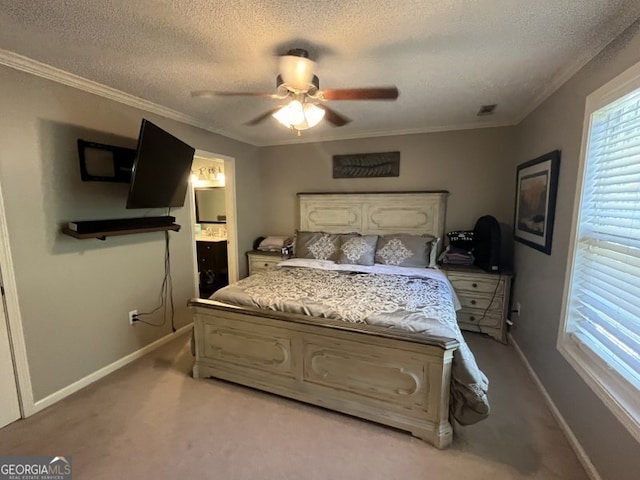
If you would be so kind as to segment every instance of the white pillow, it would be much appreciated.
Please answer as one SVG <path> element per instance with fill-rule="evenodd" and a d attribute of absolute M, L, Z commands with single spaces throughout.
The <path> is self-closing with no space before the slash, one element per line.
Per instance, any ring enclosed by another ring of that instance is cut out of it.
<path fill-rule="evenodd" d="M 258 248 L 260 249 L 269 248 L 282 248 L 285 244 L 289 237 L 285 236 L 268 236 L 263 240 L 261 241 Z"/>

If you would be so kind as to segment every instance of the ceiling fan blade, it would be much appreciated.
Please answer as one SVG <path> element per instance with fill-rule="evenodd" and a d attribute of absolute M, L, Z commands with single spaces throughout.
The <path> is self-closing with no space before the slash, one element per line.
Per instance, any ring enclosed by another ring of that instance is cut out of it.
<path fill-rule="evenodd" d="M 272 109 L 249 121 L 245 124 L 251 126 L 256 125 L 260 123 L 268 118 L 276 112 L 282 108 L 282 106 L 278 106 L 278 107 Z"/>
<path fill-rule="evenodd" d="M 398 98 L 399 92 L 395 86 L 393 87 L 380 87 L 362 88 L 344 89 L 324 90 L 318 93 L 322 99 L 331 101 L 332 100 L 394 100 Z"/>
<path fill-rule="evenodd" d="M 327 105 L 318 104 L 317 107 L 325 111 L 324 119 L 338 127 L 343 126 L 350 122 L 352 120 L 338 113 L 334 110 L 326 106 Z"/>
<path fill-rule="evenodd" d="M 279 98 L 277 95 L 269 93 L 263 92 L 235 92 L 221 91 L 201 90 L 191 92 L 191 97 L 212 98 L 222 96 L 251 96 L 256 97 L 275 98 Z"/>

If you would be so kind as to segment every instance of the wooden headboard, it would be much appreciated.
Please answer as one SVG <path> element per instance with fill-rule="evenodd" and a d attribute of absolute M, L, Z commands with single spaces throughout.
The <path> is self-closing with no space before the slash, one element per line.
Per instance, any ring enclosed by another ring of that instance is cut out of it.
<path fill-rule="evenodd" d="M 396 233 L 419 234 L 430 234 L 440 238 L 439 246 L 443 245 L 447 196 L 450 194 L 444 190 L 435 192 L 390 192 L 368 193 L 298 193 L 300 210 L 299 229 L 305 231 L 322 231 L 330 233 L 348 233 L 352 232 L 381 235 Z"/>

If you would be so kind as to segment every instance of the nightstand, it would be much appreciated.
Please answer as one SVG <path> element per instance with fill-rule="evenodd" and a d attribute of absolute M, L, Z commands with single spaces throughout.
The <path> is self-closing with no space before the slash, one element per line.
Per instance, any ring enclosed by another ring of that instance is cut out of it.
<path fill-rule="evenodd" d="M 248 260 L 248 268 L 249 276 L 259 271 L 271 268 L 280 262 L 287 259 L 288 257 L 278 252 L 269 252 L 253 250 L 246 253 Z"/>
<path fill-rule="evenodd" d="M 512 276 L 512 272 L 488 272 L 475 266 L 465 266 L 443 265 L 442 270 L 448 277 L 460 301 L 462 308 L 456 312 L 459 326 L 463 330 L 485 333 L 506 344 L 506 321 L 508 317 Z"/>

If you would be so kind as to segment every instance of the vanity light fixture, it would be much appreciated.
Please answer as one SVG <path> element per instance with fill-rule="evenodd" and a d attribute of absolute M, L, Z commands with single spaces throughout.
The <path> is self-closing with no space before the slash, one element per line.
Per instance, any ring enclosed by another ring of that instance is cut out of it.
<path fill-rule="evenodd" d="M 215 182 L 221 184 L 223 187 L 225 183 L 225 177 L 222 166 L 216 166 L 214 167 L 201 167 L 195 171 L 193 170 L 191 171 L 190 180 L 194 187 L 200 187 L 205 186 L 211 182 Z"/>

